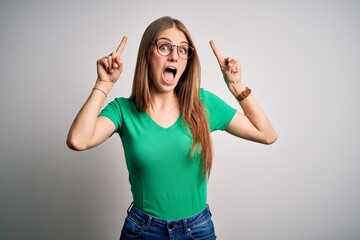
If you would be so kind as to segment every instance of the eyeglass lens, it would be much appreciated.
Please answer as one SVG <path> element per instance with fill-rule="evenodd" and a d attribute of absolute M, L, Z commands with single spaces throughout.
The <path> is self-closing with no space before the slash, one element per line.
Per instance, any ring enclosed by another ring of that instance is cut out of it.
<path fill-rule="evenodd" d="M 188 59 L 192 56 L 193 52 L 193 50 L 188 44 L 172 45 L 171 43 L 164 41 L 158 41 L 160 42 L 156 42 L 157 48 L 158 53 L 163 56 L 167 56 L 170 55 L 174 48 L 176 47 L 177 49 L 178 56 L 183 59 Z"/>

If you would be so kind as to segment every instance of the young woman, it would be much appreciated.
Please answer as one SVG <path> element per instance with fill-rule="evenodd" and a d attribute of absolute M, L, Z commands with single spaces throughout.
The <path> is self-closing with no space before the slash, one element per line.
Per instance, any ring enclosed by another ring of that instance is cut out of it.
<path fill-rule="evenodd" d="M 200 88 L 200 62 L 190 34 L 184 25 L 178 20 L 167 16 L 153 21 L 144 32 L 139 49 L 133 83 L 132 93 L 129 98 L 117 98 L 109 104 L 100 112 L 105 99 L 118 79 L 123 69 L 121 55 L 127 40 L 125 36 L 116 51 L 97 61 L 97 69 L 98 77 L 92 92 L 74 120 L 68 135 L 67 144 L 72 150 L 83 150 L 91 148 L 103 142 L 115 132 L 119 134 L 122 140 L 133 198 L 133 203 L 129 209 L 122 231 L 120 239 L 216 239 L 215 232 L 206 198 L 207 180 L 212 166 L 212 143 L 210 133 L 216 130 L 224 130 L 237 137 L 270 145 L 277 139 L 277 134 L 263 111 L 251 95 L 251 90 L 242 83 L 241 67 L 238 61 L 232 58 L 223 58 L 212 40 L 210 43 L 229 90 L 239 101 L 243 113 L 238 112 L 212 93 Z"/>

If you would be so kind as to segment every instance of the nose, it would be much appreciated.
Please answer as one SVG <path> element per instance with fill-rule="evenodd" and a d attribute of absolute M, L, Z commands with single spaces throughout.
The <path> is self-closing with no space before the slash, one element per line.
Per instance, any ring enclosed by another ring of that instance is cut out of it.
<path fill-rule="evenodd" d="M 168 57 L 170 61 L 178 62 L 177 61 L 178 59 L 177 46 L 173 46 L 173 47 L 172 51 Z"/>

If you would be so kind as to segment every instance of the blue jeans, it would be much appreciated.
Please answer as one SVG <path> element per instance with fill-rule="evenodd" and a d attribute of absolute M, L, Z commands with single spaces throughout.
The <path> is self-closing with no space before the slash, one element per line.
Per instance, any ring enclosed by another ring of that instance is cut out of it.
<path fill-rule="evenodd" d="M 181 220 L 169 221 L 157 218 L 141 211 L 132 205 L 131 210 L 128 210 L 128 215 L 125 220 L 123 228 L 121 233 L 120 240 L 131 240 L 135 239 L 152 240 L 215 240 L 216 238 L 215 232 L 210 210 L 208 206 L 196 215 Z"/>

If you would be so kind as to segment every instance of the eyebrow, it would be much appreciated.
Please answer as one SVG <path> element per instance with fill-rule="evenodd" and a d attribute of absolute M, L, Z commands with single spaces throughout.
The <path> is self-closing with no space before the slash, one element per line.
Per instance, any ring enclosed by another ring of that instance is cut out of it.
<path fill-rule="evenodd" d="M 169 38 L 163 37 L 159 38 L 158 37 L 157 41 L 160 40 L 166 40 L 172 43 L 172 42 Z M 181 43 L 180 41 L 180 44 L 185 43 L 189 45 L 190 44 L 186 41 L 182 41 Z"/>

